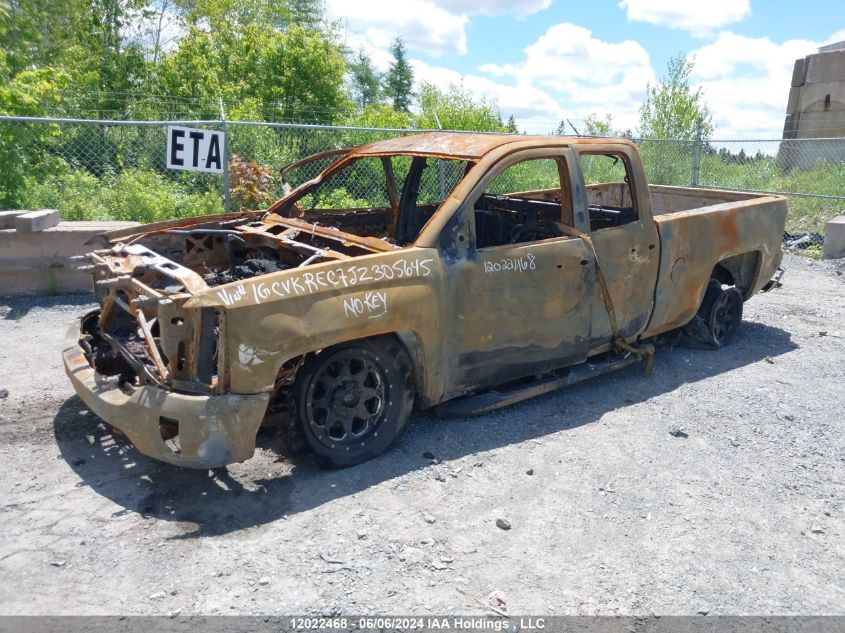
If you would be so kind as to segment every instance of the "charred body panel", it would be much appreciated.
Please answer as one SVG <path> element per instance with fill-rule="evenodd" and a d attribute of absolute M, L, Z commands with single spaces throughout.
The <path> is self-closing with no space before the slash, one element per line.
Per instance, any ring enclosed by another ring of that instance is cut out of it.
<path fill-rule="evenodd" d="M 540 392 L 598 372 L 558 373 L 587 360 L 604 371 L 649 355 L 648 339 L 692 321 L 709 288 L 736 287 L 746 300 L 765 286 L 780 265 L 780 237 L 787 210 L 783 197 L 648 186 L 635 145 L 626 140 L 447 134 L 425 134 L 319 155 L 315 159 L 337 158 L 321 174 L 299 186 L 265 211 L 171 221 L 106 234 L 88 257 L 100 309 L 72 326 L 64 352 L 66 370 L 80 396 L 100 416 L 125 431 L 142 452 L 185 466 L 209 467 L 246 459 L 253 453 L 256 430 L 265 418 L 287 417 L 292 438 L 303 423 L 322 452 L 331 454 L 332 437 L 346 437 L 335 465 L 348 465 L 372 455 L 365 442 L 378 436 L 379 447 L 400 432 L 405 420 L 386 420 L 390 411 L 408 412 L 411 401 L 425 408 L 506 383 L 544 376 Z M 362 178 L 381 193 L 367 201 L 351 195 Z M 592 159 L 606 159 L 610 181 L 595 180 Z M 320 407 L 298 401 L 314 396 Z M 327 352 L 326 362 L 307 360 Z M 306 411 L 319 411 L 318 419 L 307 419 Z M 357 204 L 337 207 L 337 199 Z"/>
<path fill-rule="evenodd" d="M 661 260 L 656 287 L 655 307 L 645 336 L 652 336 L 682 326 L 693 318 L 700 305 L 710 279 L 722 269 L 730 275 L 722 280 L 738 286 L 746 301 L 762 288 L 777 271 L 782 259 L 781 242 L 786 214 L 786 205 L 780 196 L 763 196 L 734 202 L 724 202 L 701 208 L 661 214 L 654 219 L 660 235 Z M 673 195 L 684 194 L 683 188 L 677 188 Z"/>

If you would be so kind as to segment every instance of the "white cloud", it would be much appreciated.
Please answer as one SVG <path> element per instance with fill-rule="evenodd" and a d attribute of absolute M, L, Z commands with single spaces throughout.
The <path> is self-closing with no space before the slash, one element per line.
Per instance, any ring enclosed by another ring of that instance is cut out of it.
<path fill-rule="evenodd" d="M 704 35 L 715 29 L 747 18 L 751 13 L 749 0 L 710 0 L 706 2 L 681 0 L 623 0 L 617 5 L 626 11 L 627 19 L 677 29 L 687 30 L 696 35 Z"/>
<path fill-rule="evenodd" d="M 767 38 L 753 38 L 722 31 L 714 42 L 693 51 L 696 61 L 692 80 L 700 83 L 707 103 L 713 112 L 717 136 L 721 138 L 780 137 L 782 131 L 794 64 L 796 59 L 815 53 L 820 43 L 807 40 L 793 40 L 777 43 Z"/>
<path fill-rule="evenodd" d="M 489 64 L 481 66 L 480 70 L 495 77 L 513 77 L 519 90 L 539 86 L 552 91 L 558 100 L 570 105 L 568 112 L 572 118 L 582 118 L 592 113 L 612 113 L 617 124 L 623 127 L 635 127 L 638 119 L 637 109 L 645 94 L 646 85 L 655 80 L 648 53 L 639 43 L 629 40 L 618 43 L 608 43 L 594 37 L 588 29 L 569 23 L 553 25 L 534 43 L 524 49 L 524 59 L 518 63 L 501 65 Z"/>
<path fill-rule="evenodd" d="M 373 49 L 385 50 L 397 36 L 402 37 L 409 49 L 421 51 L 437 56 L 444 54 L 467 54 L 466 26 L 471 15 L 499 16 L 509 14 L 522 18 L 548 8 L 553 0 L 401 0 L 358 0 L 353 4 L 345 0 L 327 0 L 326 5 L 327 16 L 339 20 L 351 38 L 363 41 L 363 46 L 374 58 L 379 56 Z"/>
<path fill-rule="evenodd" d="M 647 85 L 657 80 L 648 52 L 637 41 L 606 42 L 594 36 L 590 30 L 570 23 L 552 25 L 534 42 L 523 49 L 521 57 L 505 64 L 483 64 L 476 73 L 464 75 L 445 67 L 411 59 L 417 82 L 428 82 L 444 88 L 450 83 L 461 84 L 476 96 L 496 100 L 504 117 L 513 114 L 522 130 L 545 132 L 552 130 L 563 117 L 576 123 L 590 114 L 612 114 L 616 127 L 636 129 Z M 813 54 L 820 45 L 845 40 L 845 31 L 840 31 L 821 42 L 799 39 L 776 42 L 766 38 L 745 37 L 726 30 L 714 35 L 714 40 L 690 53 L 697 57 L 692 82 L 695 87 L 700 85 L 714 116 L 717 138 L 780 138 L 795 59 Z M 346 43 L 354 49 L 364 47 L 379 68 L 386 69 L 391 59 L 385 48 L 392 38 L 406 32 L 384 26 L 388 21 L 362 17 L 357 31 L 350 28 Z M 415 24 L 419 32 L 434 31 L 441 34 L 433 39 L 441 52 L 447 49 L 450 36 L 454 52 L 459 41 L 466 48 L 464 32 L 466 17 L 457 22 L 423 20 L 421 12 L 400 10 L 397 19 L 404 24 Z M 685 19 L 667 20 L 667 26 L 690 27 L 695 8 L 683 8 Z M 457 0 L 413 0 L 418 3 L 435 4 L 440 12 L 457 6 Z M 543 6 L 543 0 L 508 5 L 511 11 Z M 709 26 L 727 18 L 723 10 L 720 16 L 709 16 L 701 21 Z M 384 31 L 380 38 L 365 29 L 374 27 L 371 19 Z M 479 10 L 480 1 L 468 0 L 466 12 Z M 747 3 L 741 2 L 734 16 L 747 12 Z M 491 2 L 491 12 L 505 6 L 504 2 Z M 642 5 L 641 0 L 626 0 L 625 6 Z M 366 0 L 371 12 L 376 0 Z"/>
<path fill-rule="evenodd" d="M 536 13 L 551 6 L 552 0 L 432 0 L 439 6 L 452 12 L 465 14 L 498 15 L 510 13 L 522 17 Z"/>
<path fill-rule="evenodd" d="M 369 56 L 370 60 L 377 70 L 384 72 L 388 69 L 393 60 L 392 56 L 386 47 L 379 47 L 375 45 L 363 35 L 345 30 L 343 40 L 343 44 L 356 54 L 359 50 L 363 50 L 365 54 Z"/>
<path fill-rule="evenodd" d="M 823 45 L 827 45 L 841 42 L 845 40 L 845 28 L 832 35 L 825 41 Z"/>
<path fill-rule="evenodd" d="M 416 83 L 430 83 L 443 89 L 451 84 L 460 85 L 475 97 L 496 101 L 504 118 L 513 114 L 522 129 L 535 130 L 537 126 L 552 129 L 564 114 L 558 101 L 544 90 L 525 84 L 514 86 L 506 85 L 478 75 L 464 75 L 448 68 L 430 65 L 418 60 L 412 60 Z"/>
<path fill-rule="evenodd" d="M 392 4 L 383 0 L 362 0 L 355 4 L 354 14 L 343 15 L 348 6 L 341 0 L 327 0 L 328 16 L 340 20 L 344 28 L 344 43 L 353 50 L 363 49 L 370 57 L 376 67 L 384 72 L 393 60 L 387 48 L 396 36 L 404 39 L 410 51 L 423 51 L 434 55 L 467 53 L 465 28 L 472 14 L 499 15 L 506 13 L 521 17 L 540 11 L 550 6 L 552 0 L 414 0 L 408 2 Z M 522 129 L 552 131 L 563 115 L 559 100 L 544 87 L 535 85 L 530 81 L 512 81 L 508 78 L 502 82 L 475 74 L 464 75 L 446 67 L 433 65 L 411 58 L 417 84 L 425 82 L 444 88 L 451 84 L 460 84 L 474 95 L 496 101 L 505 117 L 514 115 Z M 509 74 L 503 69 L 501 75 Z"/>
<path fill-rule="evenodd" d="M 405 0 L 398 2 L 387 0 L 358 0 L 352 5 L 342 0 L 328 0 L 326 7 L 328 15 L 335 19 L 339 19 L 347 31 L 367 41 L 372 47 L 386 49 L 397 36 L 401 36 L 409 49 L 425 51 L 437 56 L 444 53 L 455 54 L 466 54 L 467 44 L 465 27 L 469 19 L 464 15 L 451 13 L 428 0 Z"/>

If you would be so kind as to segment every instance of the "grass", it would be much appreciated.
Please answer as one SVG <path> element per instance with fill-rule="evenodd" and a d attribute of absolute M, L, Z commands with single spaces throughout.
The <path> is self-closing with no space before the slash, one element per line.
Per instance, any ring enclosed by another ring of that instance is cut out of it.
<path fill-rule="evenodd" d="M 791 252 L 809 257 L 813 259 L 820 260 L 823 255 L 823 249 L 821 245 L 817 244 L 813 244 L 802 250 L 797 249 Z"/>
<path fill-rule="evenodd" d="M 789 169 L 779 166 L 777 157 L 759 155 L 755 157 L 741 158 L 735 155 L 704 152 L 701 157 L 698 184 L 703 187 L 776 192 L 783 192 L 789 199 L 789 212 L 785 229 L 792 233 L 807 231 L 824 233 L 826 222 L 845 211 L 845 162 L 817 162 L 814 167 Z M 692 151 L 667 151 L 667 144 L 644 141 L 639 146 L 650 183 L 683 186 L 690 186 L 692 169 Z"/>

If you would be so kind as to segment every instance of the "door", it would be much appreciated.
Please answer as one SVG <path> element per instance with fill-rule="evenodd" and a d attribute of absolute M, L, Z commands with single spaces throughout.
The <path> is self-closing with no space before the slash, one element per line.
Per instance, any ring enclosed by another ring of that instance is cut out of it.
<path fill-rule="evenodd" d="M 448 397 L 586 360 L 589 349 L 591 306 L 595 290 L 594 258 L 582 239 L 565 236 L 560 224 L 573 224 L 569 149 L 561 148 L 540 150 L 528 150 L 506 157 L 492 168 L 474 188 L 460 212 L 469 244 L 453 258 L 444 257 L 446 282 L 452 305 L 452 318 L 446 340 L 450 341 Z M 467 238 L 458 230 L 454 239 L 463 241 Z"/>
<path fill-rule="evenodd" d="M 586 151 L 579 151 L 579 164 L 585 186 L 584 200 L 576 201 L 576 206 L 586 207 L 590 234 L 595 247 L 599 265 L 606 281 L 617 321 L 618 334 L 630 342 L 644 330 L 652 313 L 659 257 L 657 228 L 651 217 L 650 201 L 642 168 L 635 171 L 633 166 L 641 164 L 633 160 L 632 151 L 628 146 L 607 144 L 607 146 L 591 145 Z M 611 325 L 606 306 L 602 300 L 594 301 L 592 318 L 591 351 L 598 352 L 608 348 L 612 339 Z"/>

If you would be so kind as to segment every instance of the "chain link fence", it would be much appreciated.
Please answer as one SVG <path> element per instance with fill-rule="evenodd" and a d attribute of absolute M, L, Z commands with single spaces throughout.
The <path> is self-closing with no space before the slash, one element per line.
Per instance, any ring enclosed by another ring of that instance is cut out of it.
<path fill-rule="evenodd" d="M 337 156 L 330 156 L 286 171 L 282 179 L 279 169 L 310 155 L 420 132 L 416 130 L 364 128 L 238 121 L 102 121 L 1 116 L 0 121 L 0 208 L 57 208 L 66 220 L 111 219 L 150 221 L 223 212 L 227 203 L 233 212 L 242 208 L 258 208 L 283 194 L 284 182 L 293 187 L 316 175 Z M 636 139 L 650 183 L 782 193 L 790 197 L 789 231 L 823 232 L 826 221 L 845 210 L 845 139 L 733 140 L 688 141 Z M 226 161 L 230 168 L 229 202 L 223 177 L 213 174 L 167 169 L 165 148 L 168 124 L 227 131 Z M 459 162 L 442 161 L 426 186 L 451 189 L 462 174 Z M 362 174 L 350 178 L 345 193 L 353 200 L 366 198 L 375 185 Z"/>

